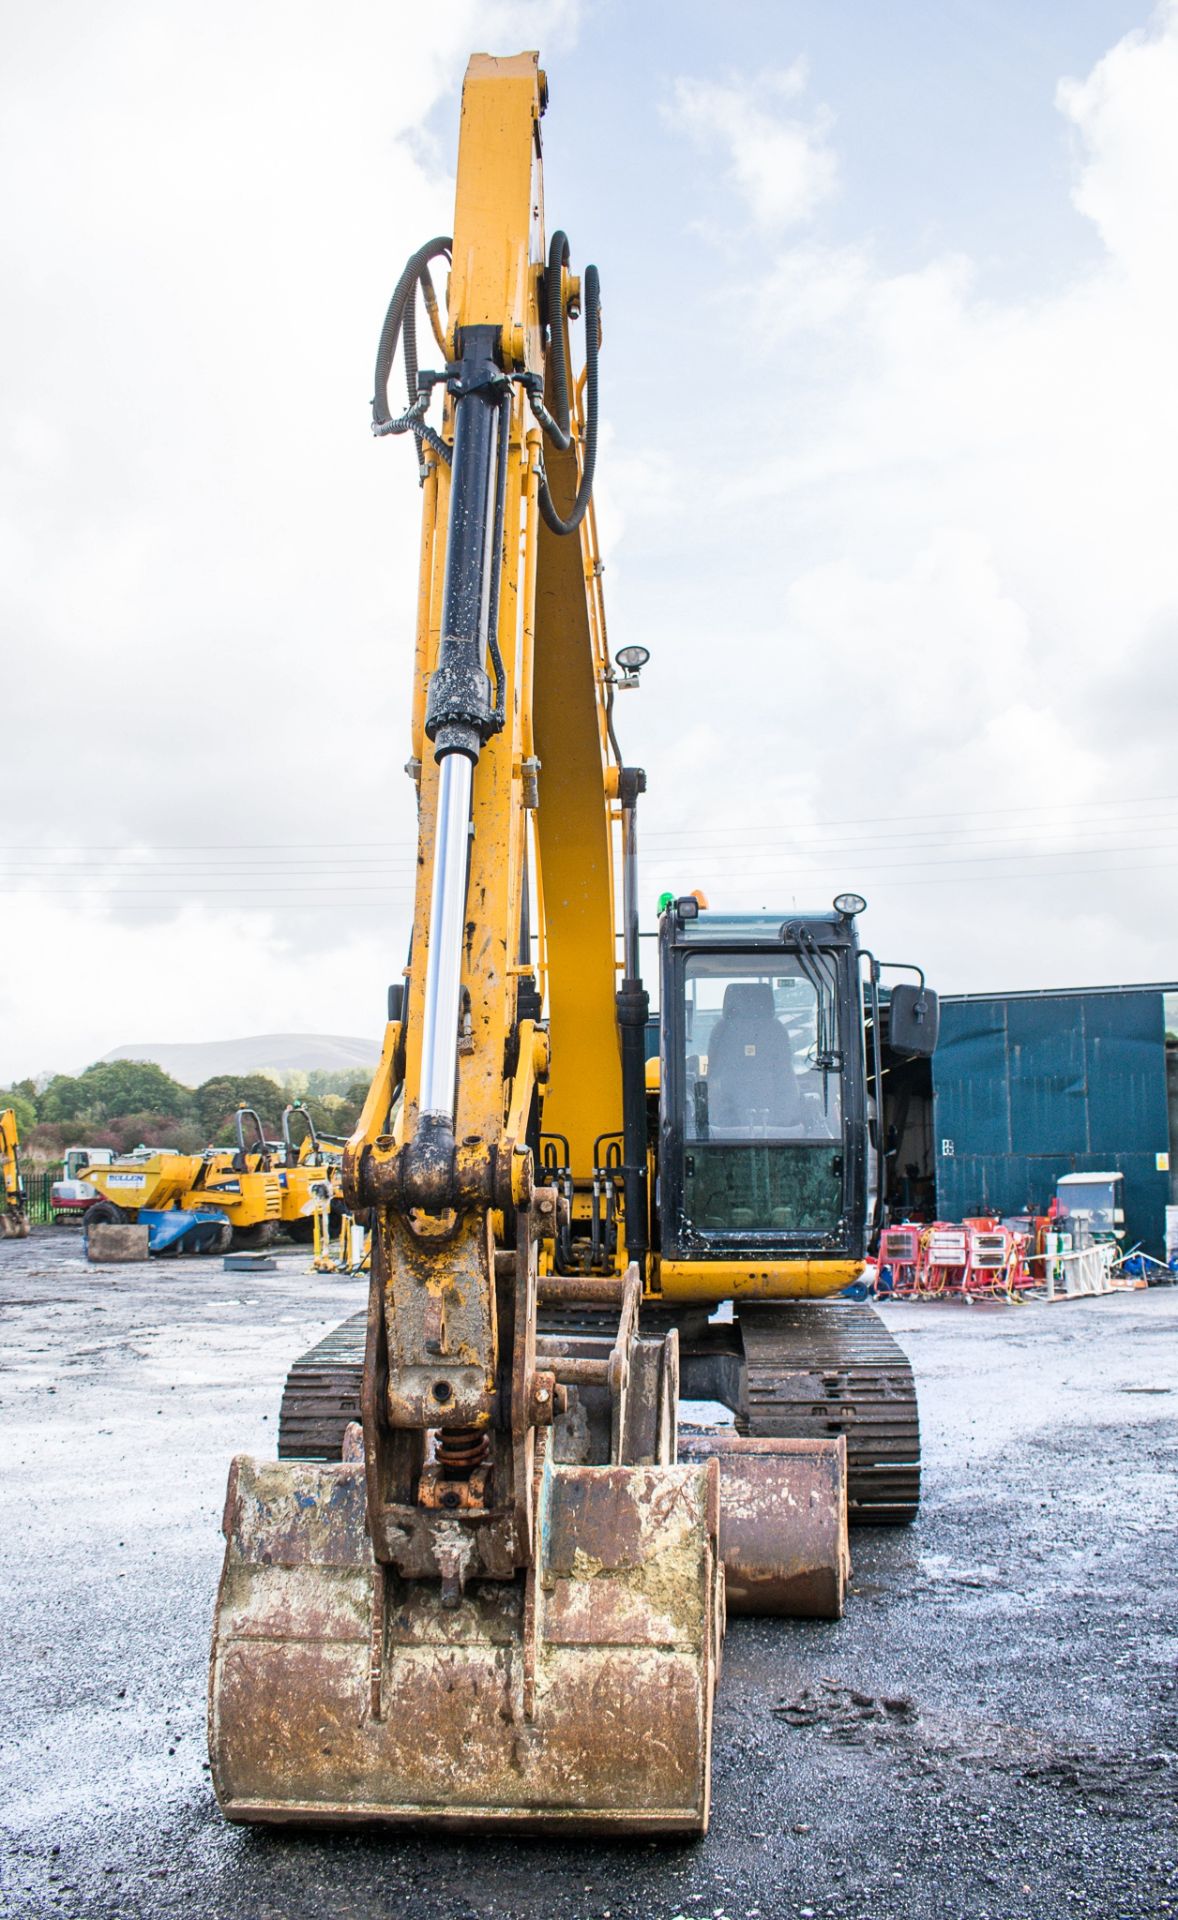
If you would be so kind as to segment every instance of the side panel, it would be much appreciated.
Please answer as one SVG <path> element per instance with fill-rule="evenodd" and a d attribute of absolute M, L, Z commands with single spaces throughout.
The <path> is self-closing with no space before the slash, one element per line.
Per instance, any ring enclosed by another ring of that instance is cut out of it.
<path fill-rule="evenodd" d="M 1063 1173 L 1109 1169 L 1123 1172 L 1127 1245 L 1139 1239 L 1155 1254 L 1161 1254 L 1170 1175 L 1155 1162 L 1168 1148 L 1163 996 L 1156 991 L 1116 994 L 1058 994 L 1028 1000 L 942 1001 L 941 1041 L 933 1061 L 937 1210 L 944 1219 L 958 1219 L 982 1210 L 1008 1214 L 1046 1208 Z"/>
<path fill-rule="evenodd" d="M 658 1269 L 660 1297 L 676 1301 L 719 1302 L 730 1299 L 777 1300 L 829 1297 L 860 1279 L 864 1265 L 863 1259 L 816 1258 L 759 1263 L 719 1260 L 661 1260 Z"/>
<path fill-rule="evenodd" d="M 1061 1019 L 1058 1002 L 1036 999 L 1010 1002 L 1005 1009 L 1011 1151 L 1019 1143 L 1064 1142 L 1077 1152 L 1088 1147 L 1089 1102 L 1086 1069 L 1083 1018 Z"/>

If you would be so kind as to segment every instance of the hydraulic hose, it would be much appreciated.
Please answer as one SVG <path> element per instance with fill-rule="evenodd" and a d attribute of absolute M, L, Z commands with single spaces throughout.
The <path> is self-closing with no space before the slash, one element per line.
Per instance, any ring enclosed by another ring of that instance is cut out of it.
<path fill-rule="evenodd" d="M 427 243 L 409 258 L 398 281 L 385 316 L 377 352 L 374 396 L 372 404 L 374 426 L 388 428 L 392 418 L 388 402 L 388 387 L 397 347 L 405 323 L 407 307 L 410 315 L 406 338 L 406 371 L 410 404 L 417 400 L 416 379 L 417 373 L 414 319 L 412 315 L 412 302 L 430 261 L 441 256 L 449 257 L 452 245 L 450 237 L 439 236 Z"/>
<path fill-rule="evenodd" d="M 415 298 L 420 285 L 432 318 L 436 308 L 436 298 L 428 268 L 430 260 L 451 255 L 452 239 L 439 235 L 410 256 L 400 277 L 387 310 L 378 347 L 372 408 L 374 433 L 380 436 L 413 431 L 419 442 L 425 441 L 448 462 L 451 450 L 423 420 L 430 394 L 418 390 Z M 409 405 L 404 413 L 393 417 L 388 402 L 388 390 L 398 343 L 402 343 Z"/>
<path fill-rule="evenodd" d="M 564 350 L 563 271 L 570 259 L 569 242 L 564 232 L 559 230 L 552 235 L 545 279 L 546 319 L 552 362 L 553 409 L 545 426 L 549 436 L 562 451 L 571 445 L 568 373 Z"/>
<path fill-rule="evenodd" d="M 586 427 L 583 445 L 582 470 L 576 496 L 566 519 L 554 505 L 545 474 L 540 474 L 538 495 L 540 510 L 546 524 L 555 535 L 569 535 L 581 524 L 591 498 L 598 442 L 598 367 L 600 304 L 599 270 L 591 264 L 584 271 L 584 306 L 586 337 Z M 558 230 L 551 238 L 546 277 L 546 303 L 552 374 L 552 412 L 533 401 L 533 408 L 547 437 L 563 452 L 571 445 L 569 375 L 565 351 L 563 299 L 563 270 L 569 261 L 569 245 L 566 234 Z"/>

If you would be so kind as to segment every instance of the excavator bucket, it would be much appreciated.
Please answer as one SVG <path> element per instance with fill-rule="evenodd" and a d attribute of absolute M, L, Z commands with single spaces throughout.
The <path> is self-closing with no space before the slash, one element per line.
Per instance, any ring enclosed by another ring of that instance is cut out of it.
<path fill-rule="evenodd" d="M 838 1620 L 842 1616 L 850 1570 L 846 1441 L 842 1435 L 826 1440 L 751 1437 L 718 1433 L 680 1434 L 679 1457 L 697 1461 L 714 1460 L 719 1466 L 721 1493 L 720 1544 L 725 1573 L 728 1612 Z"/>
<path fill-rule="evenodd" d="M 225 1514 L 226 1552 L 214 1627 L 209 1713 L 213 1784 L 226 1817 L 249 1822 L 508 1824 L 597 1832 L 703 1832 L 708 1820 L 710 1727 L 724 1612 L 717 1548 L 718 1476 L 714 1463 L 659 1467 L 544 1467 L 539 1488 L 541 1564 L 509 1581 L 476 1581 L 447 1609 L 438 1583 L 406 1580 L 374 1561 L 365 1523 L 365 1472 L 361 1463 L 258 1462 L 242 1456 L 232 1464 Z"/>

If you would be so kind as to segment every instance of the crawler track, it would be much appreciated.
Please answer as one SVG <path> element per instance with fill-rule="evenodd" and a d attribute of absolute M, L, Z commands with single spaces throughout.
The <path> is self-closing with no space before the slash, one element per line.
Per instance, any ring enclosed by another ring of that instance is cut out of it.
<path fill-rule="evenodd" d="M 363 1310 L 342 1323 L 292 1365 L 285 1384 L 279 1418 L 278 1457 L 327 1461 L 340 1459 L 345 1429 L 350 1422 L 360 1420 L 360 1392 L 366 1330 L 366 1314 Z"/>
<path fill-rule="evenodd" d="M 912 1371 L 906 1356 L 872 1309 L 855 1303 L 803 1303 L 741 1307 L 737 1319 L 746 1365 L 747 1432 L 759 1437 L 825 1438 L 841 1432 L 847 1437 L 850 1521 L 858 1525 L 906 1524 L 917 1516 L 920 1486 L 919 1424 Z M 339 1460 L 346 1426 L 359 1417 L 366 1316 L 362 1311 L 344 1322 L 293 1364 L 284 1388 L 279 1425 L 279 1458 Z M 543 1330 L 602 1331 L 603 1316 L 576 1310 L 563 1315 L 542 1314 Z M 644 1326 L 664 1317 L 646 1310 Z"/>
<path fill-rule="evenodd" d="M 745 1353 L 748 1431 L 755 1436 L 819 1438 L 842 1432 L 847 1438 L 850 1519 L 853 1524 L 905 1524 L 916 1518 L 920 1486 L 920 1450 L 917 1405 L 911 1365 L 872 1308 L 850 1303 L 802 1303 L 741 1307 L 737 1315 Z"/>

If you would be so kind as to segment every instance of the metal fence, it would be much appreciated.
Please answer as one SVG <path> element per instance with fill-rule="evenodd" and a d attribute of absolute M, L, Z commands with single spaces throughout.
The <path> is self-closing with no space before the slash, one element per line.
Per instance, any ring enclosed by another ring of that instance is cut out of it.
<path fill-rule="evenodd" d="M 61 1164 L 44 1171 L 34 1173 L 24 1172 L 23 1177 L 28 1218 L 32 1224 L 50 1224 L 53 1219 L 50 1197 L 52 1183 L 61 1178 L 63 1170 Z"/>

